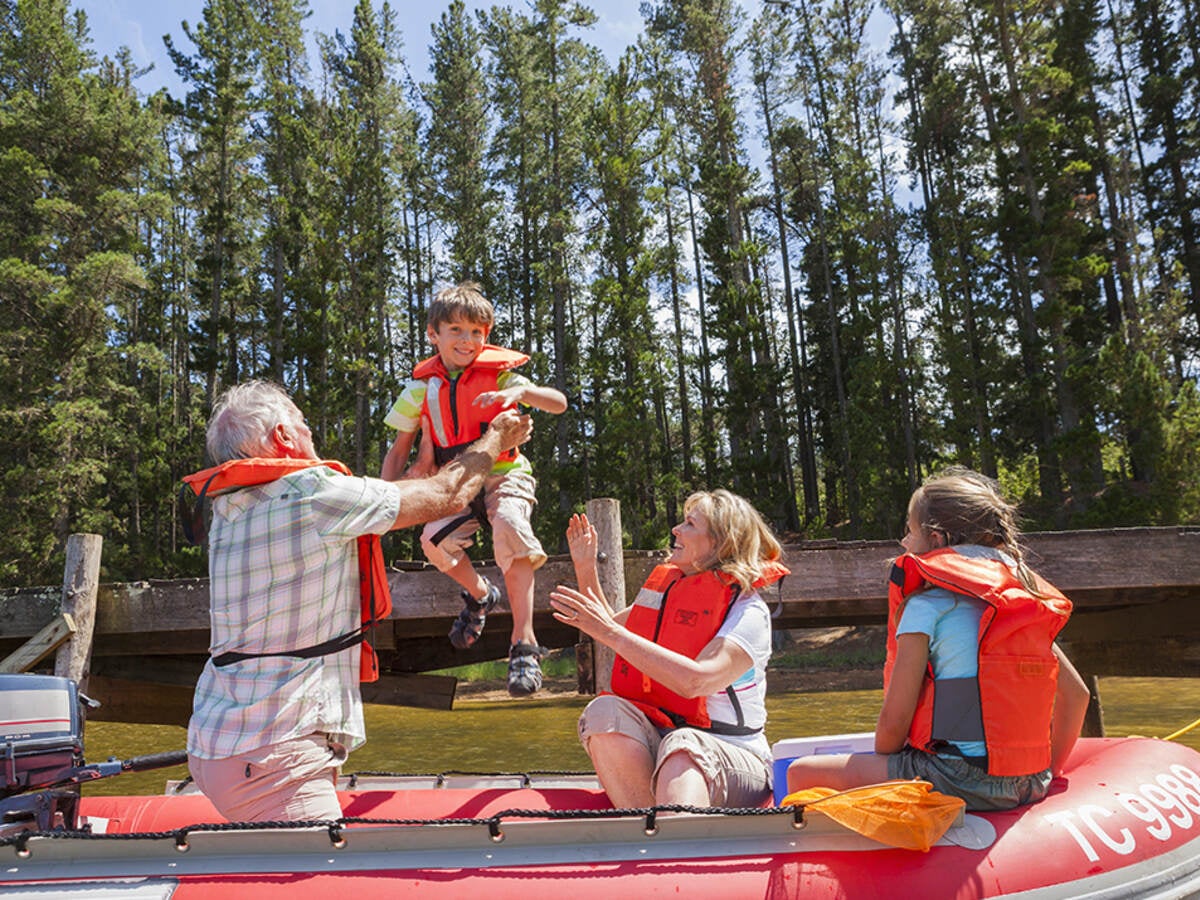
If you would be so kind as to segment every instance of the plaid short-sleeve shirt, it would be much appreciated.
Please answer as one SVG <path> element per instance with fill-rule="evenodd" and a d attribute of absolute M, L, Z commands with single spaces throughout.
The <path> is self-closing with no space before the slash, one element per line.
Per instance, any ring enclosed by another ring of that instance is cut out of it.
<path fill-rule="evenodd" d="M 361 623 L 356 540 L 360 535 L 386 533 L 400 511 L 400 491 L 395 484 L 377 479 L 345 476 L 324 467 L 313 467 L 260 486 L 245 488 L 213 498 L 209 543 L 211 655 L 231 651 L 257 653 L 304 649 L 357 629 Z M 359 681 L 359 645 L 337 653 L 309 659 L 290 657 L 253 658 L 218 668 L 209 660 L 196 686 L 188 736 L 188 752 L 201 758 L 220 759 L 300 736 L 324 731 L 351 750 L 365 740 Z"/>

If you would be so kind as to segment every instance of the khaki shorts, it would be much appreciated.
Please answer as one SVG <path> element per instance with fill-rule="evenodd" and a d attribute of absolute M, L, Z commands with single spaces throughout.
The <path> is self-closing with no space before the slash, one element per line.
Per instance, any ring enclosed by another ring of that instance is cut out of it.
<path fill-rule="evenodd" d="M 330 740 L 325 734 L 314 734 L 262 747 L 237 756 L 212 760 L 189 756 L 189 770 L 196 784 L 223 817 L 232 822 L 332 820 L 343 816 L 336 792 L 336 780 L 339 768 L 346 760 L 348 752 L 344 746 Z"/>
<path fill-rule="evenodd" d="M 536 570 L 545 562 L 547 555 L 532 529 L 530 519 L 535 501 L 536 479 L 524 472 L 488 476 L 484 484 L 484 505 L 492 531 L 495 563 L 505 573 L 515 560 L 528 559 Z M 457 565 L 473 542 L 473 537 L 481 524 L 468 507 L 455 514 L 429 523 L 424 527 L 421 537 L 422 547 L 427 559 L 440 571 L 445 572 Z M 451 524 L 455 526 L 435 544 L 431 541 Z"/>
<path fill-rule="evenodd" d="M 664 761 L 676 752 L 685 753 L 702 773 L 708 786 L 711 806 L 736 808 L 761 806 L 771 793 L 771 767 L 756 754 L 710 733 L 691 728 L 661 731 L 631 701 L 607 693 L 597 697 L 588 704 L 578 721 L 578 735 L 586 751 L 592 734 L 620 733 L 642 743 L 656 761 L 651 780 L 651 791 L 656 791 L 659 772 Z"/>

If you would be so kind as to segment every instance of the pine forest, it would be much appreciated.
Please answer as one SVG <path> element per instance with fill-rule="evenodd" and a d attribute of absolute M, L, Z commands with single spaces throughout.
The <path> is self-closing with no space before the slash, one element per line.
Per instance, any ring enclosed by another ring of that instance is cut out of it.
<path fill-rule="evenodd" d="M 535 526 L 549 553 L 561 552 L 564 522 L 591 497 L 619 498 L 628 548 L 662 548 L 689 492 L 723 486 L 748 497 L 786 538 L 898 539 L 912 487 L 945 465 L 963 464 L 995 476 L 1020 504 L 1028 531 L 1200 522 L 1200 2 L 1196 0 L 759 0 L 664 0 L 642 4 L 643 32 L 614 62 L 593 43 L 596 11 L 575 0 L 530 0 L 472 10 L 448 0 L 427 34 L 401 34 L 390 5 L 360 0 L 333 36 L 306 33 L 307 0 L 210 0 L 166 39 L 182 92 L 145 92 L 128 50 L 98 54 L 84 14 L 65 0 L 0 0 L 0 492 L 0 586 L 60 581 L 64 542 L 72 531 L 103 534 L 105 581 L 204 574 L 204 556 L 182 538 L 179 478 L 203 466 L 207 412 L 224 386 L 255 377 L 282 383 L 308 417 L 319 453 L 374 476 L 395 435 L 383 419 L 417 362 L 429 355 L 424 309 L 439 286 L 476 279 L 498 310 L 492 342 L 530 354 L 525 374 L 568 395 L 566 414 L 538 417 L 529 450 L 540 484 Z M 421 558 L 415 531 L 389 537 L 390 558 Z M 428 47 L 428 72 L 409 71 L 404 47 Z"/>

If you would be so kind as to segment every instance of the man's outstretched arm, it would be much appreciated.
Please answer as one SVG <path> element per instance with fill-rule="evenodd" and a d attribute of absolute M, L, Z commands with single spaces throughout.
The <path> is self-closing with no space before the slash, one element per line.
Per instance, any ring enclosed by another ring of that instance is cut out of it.
<path fill-rule="evenodd" d="M 400 511 L 391 528 L 409 527 L 449 515 L 467 506 L 482 488 L 484 480 L 501 454 L 527 441 L 532 433 L 532 419 L 527 415 L 520 415 L 514 410 L 504 410 L 493 419 L 486 433 L 455 459 L 428 478 L 397 481 L 401 494 Z"/>

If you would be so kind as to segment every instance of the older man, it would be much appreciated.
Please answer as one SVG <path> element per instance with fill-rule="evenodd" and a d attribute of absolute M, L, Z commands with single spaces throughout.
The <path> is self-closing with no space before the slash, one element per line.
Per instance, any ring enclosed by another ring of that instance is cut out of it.
<path fill-rule="evenodd" d="M 209 549 L 212 654 L 197 684 L 188 734 L 189 767 L 196 783 L 224 816 L 234 821 L 337 819 L 341 814 L 335 788 L 337 770 L 349 752 L 365 740 L 359 679 L 371 680 L 372 654 L 362 643 L 363 622 L 377 616 L 382 599 L 370 593 L 383 577 L 377 535 L 437 518 L 465 506 L 478 492 L 498 455 L 529 439 L 530 419 L 510 411 L 496 418 L 487 433 L 464 454 L 431 477 L 397 482 L 349 476 L 341 464 L 319 461 L 304 417 L 281 387 L 256 380 L 232 387 L 217 400 L 207 432 L 207 450 L 216 467 L 186 479 L 199 494 L 213 497 Z"/>

